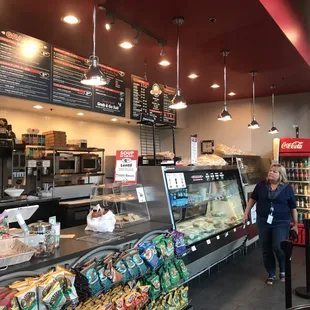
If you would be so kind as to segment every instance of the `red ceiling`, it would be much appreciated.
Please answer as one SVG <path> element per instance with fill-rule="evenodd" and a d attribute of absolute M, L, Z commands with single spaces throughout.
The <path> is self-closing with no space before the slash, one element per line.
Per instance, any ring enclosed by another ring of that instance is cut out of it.
<path fill-rule="evenodd" d="M 147 79 L 164 83 L 166 79 L 168 85 L 175 86 L 176 81 L 175 66 L 176 58 L 175 54 L 176 29 L 172 22 L 173 16 L 180 15 L 185 16 L 185 22 L 181 29 L 181 79 L 180 84 L 185 98 L 189 104 L 223 100 L 223 88 L 213 90 L 209 86 L 215 82 L 222 85 L 223 61 L 220 51 L 227 48 L 232 52 L 228 57 L 228 91 L 234 91 L 238 94 L 235 98 L 251 98 L 251 77 L 249 72 L 254 69 L 259 72 L 256 79 L 257 96 L 265 96 L 270 94 L 270 84 L 277 84 L 277 93 L 293 93 L 310 91 L 310 73 L 309 66 L 270 15 L 259 0 L 203 0 L 199 1 L 173 0 L 142 1 L 138 0 L 106 0 L 105 6 L 132 22 L 137 24 L 167 41 L 166 52 L 172 63 L 166 73 L 158 64 L 160 48 L 154 39 L 141 35 L 138 45 L 131 50 L 126 51 L 117 46 L 123 38 L 133 38 L 134 34 L 130 27 L 118 20 L 109 33 L 104 28 L 104 24 L 108 20 L 104 12 L 98 10 L 97 53 L 101 62 L 126 72 L 129 81 L 130 74 L 144 75 L 144 60 L 147 60 Z M 92 8 L 93 0 L 0 0 L 0 26 L 24 33 L 85 56 L 91 54 Z M 80 24 L 72 26 L 62 23 L 59 18 L 69 13 L 77 15 L 81 20 Z M 188 79 L 187 75 L 192 72 L 198 73 L 199 78 L 195 80 Z M 213 23 L 208 22 L 210 17 L 216 17 L 217 21 Z"/>

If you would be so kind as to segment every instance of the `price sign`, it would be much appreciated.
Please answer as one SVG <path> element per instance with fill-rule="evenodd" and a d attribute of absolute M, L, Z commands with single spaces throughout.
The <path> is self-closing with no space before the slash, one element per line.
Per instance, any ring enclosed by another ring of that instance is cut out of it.
<path fill-rule="evenodd" d="M 115 178 L 113 182 L 121 182 L 131 184 L 136 184 L 137 182 L 137 175 L 138 155 L 138 151 L 136 150 L 121 150 L 116 152 Z"/>
<path fill-rule="evenodd" d="M 191 164 L 195 165 L 197 163 L 198 155 L 198 139 L 196 134 L 191 136 L 191 149 L 190 147 L 191 153 Z"/>

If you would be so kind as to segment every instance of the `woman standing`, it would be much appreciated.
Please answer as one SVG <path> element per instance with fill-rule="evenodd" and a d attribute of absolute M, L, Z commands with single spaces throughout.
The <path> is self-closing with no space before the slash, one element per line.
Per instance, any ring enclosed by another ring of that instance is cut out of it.
<path fill-rule="evenodd" d="M 249 214 L 251 209 L 256 203 L 257 221 L 260 242 L 262 248 L 263 260 L 265 268 L 268 273 L 268 277 L 266 281 L 267 285 L 272 285 L 276 277 L 276 262 L 274 254 L 276 255 L 279 265 L 280 272 L 279 277 L 283 283 L 285 280 L 285 257 L 280 245 L 281 241 L 285 240 L 288 235 L 290 227 L 291 215 L 294 223 L 293 229 L 298 233 L 297 222 L 297 214 L 295 196 L 292 188 L 288 183 L 286 172 L 284 167 L 278 164 L 273 164 L 270 168 L 267 179 L 257 184 L 246 207 L 243 219 L 244 222 L 248 221 Z"/>

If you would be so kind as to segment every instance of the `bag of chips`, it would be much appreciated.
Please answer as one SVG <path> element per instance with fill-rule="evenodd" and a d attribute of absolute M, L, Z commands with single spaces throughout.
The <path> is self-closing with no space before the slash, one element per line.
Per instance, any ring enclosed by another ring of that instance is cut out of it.
<path fill-rule="evenodd" d="M 147 241 L 145 242 L 144 242 L 139 245 L 139 251 L 140 255 L 145 262 L 149 267 L 152 270 L 156 269 L 161 263 L 163 261 L 158 257 L 156 249 L 154 244 L 148 241 Z"/>
<path fill-rule="evenodd" d="M 36 285 L 31 285 L 33 286 L 30 286 L 24 290 L 17 293 L 15 296 L 18 302 L 20 309 L 27 309 L 38 310 L 37 294 L 37 290 Z"/>
<path fill-rule="evenodd" d="M 170 275 L 168 271 L 165 270 L 165 268 L 161 268 L 158 273 L 159 273 L 160 278 L 160 282 L 162 290 L 166 292 L 169 291 L 169 290 L 172 286 L 170 279 Z"/>
<path fill-rule="evenodd" d="M 175 255 L 180 256 L 184 255 L 186 252 L 186 245 L 184 239 L 184 234 L 180 232 L 176 231 L 174 231 L 172 232 L 167 234 L 167 237 L 169 237 L 173 238 L 174 242 L 174 247 Z"/>
<path fill-rule="evenodd" d="M 150 286 L 149 292 L 149 296 L 151 299 L 155 299 L 161 291 L 160 280 L 159 276 L 155 273 L 152 274 L 147 276 L 145 276 L 146 281 Z"/>
<path fill-rule="evenodd" d="M 173 261 L 182 279 L 186 280 L 188 278 L 189 274 L 188 270 L 182 259 L 174 259 Z"/>
<path fill-rule="evenodd" d="M 82 269 L 80 273 L 87 279 L 88 285 L 90 289 L 92 296 L 96 295 L 98 293 L 102 290 L 102 286 L 101 288 L 99 277 L 95 268 L 96 264 L 95 261 L 88 266 Z"/>

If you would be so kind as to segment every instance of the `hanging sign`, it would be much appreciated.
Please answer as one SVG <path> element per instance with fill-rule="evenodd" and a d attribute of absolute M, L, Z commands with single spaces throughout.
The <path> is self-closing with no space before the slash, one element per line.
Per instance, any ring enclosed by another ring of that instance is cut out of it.
<path fill-rule="evenodd" d="M 136 184 L 137 182 L 137 178 L 138 156 L 138 151 L 136 150 L 117 150 L 116 155 L 115 176 L 114 182 L 120 182 L 130 184 Z"/>

